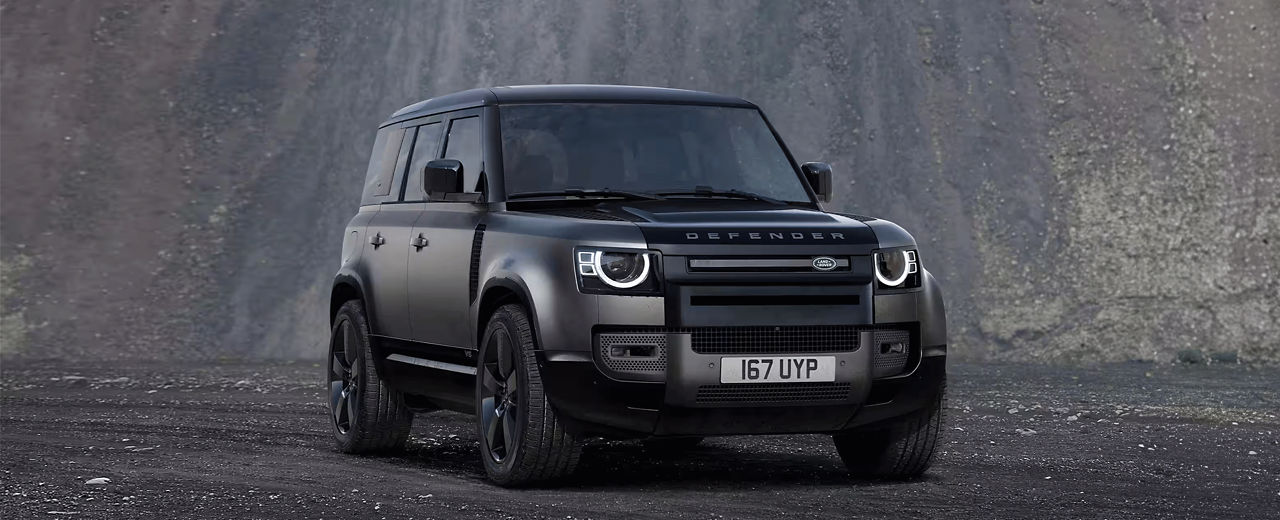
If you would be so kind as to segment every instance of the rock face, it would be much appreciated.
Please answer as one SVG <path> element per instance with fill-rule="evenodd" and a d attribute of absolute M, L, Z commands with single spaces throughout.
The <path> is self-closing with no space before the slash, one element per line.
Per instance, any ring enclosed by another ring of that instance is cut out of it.
<path fill-rule="evenodd" d="M 625 83 L 691 88 L 743 96 L 762 105 L 800 160 L 828 160 L 837 174 L 835 208 L 892 219 L 912 231 L 922 246 L 921 258 L 947 289 L 953 355 L 971 359 L 1070 361 L 1174 358 L 1181 350 L 1245 362 L 1280 361 L 1280 164 L 1280 5 L 1271 0 L 1142 2 L 1121 0 L 1066 6 L 1041 1 L 808 3 L 554 2 L 512 4 L 487 0 L 394 5 L 203 2 L 187 5 L 118 1 L 51 5 L 23 2 L 4 6 L 0 79 L 3 299 L 1 347 L 7 357 L 321 357 L 327 336 L 326 299 L 340 249 L 340 230 L 354 210 L 376 123 L 399 107 L 424 98 L 476 86 L 557 82 Z"/>

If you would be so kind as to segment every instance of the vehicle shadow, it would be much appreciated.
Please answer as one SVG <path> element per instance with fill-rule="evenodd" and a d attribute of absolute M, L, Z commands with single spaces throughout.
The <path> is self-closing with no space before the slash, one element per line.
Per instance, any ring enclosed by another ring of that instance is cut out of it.
<path fill-rule="evenodd" d="M 853 486 L 893 486 L 903 483 L 863 480 L 850 476 L 834 451 L 834 447 L 821 449 L 801 437 L 794 442 L 789 438 L 779 440 L 783 449 L 760 449 L 754 444 L 739 446 L 732 440 L 710 440 L 699 446 L 678 452 L 654 450 L 639 442 L 593 441 L 586 445 L 576 471 L 569 477 L 552 485 L 556 488 L 590 490 L 631 488 L 662 489 L 740 490 L 765 485 L 773 487 L 812 486 L 848 487 Z M 424 442 L 420 439 L 411 442 L 400 461 L 410 466 L 451 473 L 460 477 L 487 480 L 480 462 L 479 448 L 474 437 L 460 437 L 451 442 Z"/>

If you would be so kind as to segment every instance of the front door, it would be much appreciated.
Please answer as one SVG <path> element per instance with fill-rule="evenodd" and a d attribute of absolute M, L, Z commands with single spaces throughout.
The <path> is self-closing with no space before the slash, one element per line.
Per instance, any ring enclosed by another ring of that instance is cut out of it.
<path fill-rule="evenodd" d="M 483 167 L 480 111 L 463 111 L 451 114 L 446 127 L 442 158 L 459 160 L 463 167 L 463 184 L 461 193 L 443 195 L 438 200 L 428 201 L 422 217 L 412 231 L 412 238 L 419 246 L 410 252 L 408 267 L 409 309 L 414 340 L 434 345 L 461 348 L 474 348 L 474 324 L 469 323 L 469 311 L 472 303 L 471 270 L 473 245 L 478 235 L 477 229 L 486 210 L 478 201 Z M 425 198 L 426 192 L 419 192 L 417 196 Z"/>

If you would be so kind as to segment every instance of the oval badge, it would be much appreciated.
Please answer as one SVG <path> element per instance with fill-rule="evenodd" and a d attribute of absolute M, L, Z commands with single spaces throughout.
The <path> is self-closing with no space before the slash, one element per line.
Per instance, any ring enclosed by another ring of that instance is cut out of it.
<path fill-rule="evenodd" d="M 814 269 L 821 271 L 831 271 L 837 267 L 837 263 L 835 259 L 830 257 L 823 256 L 821 257 L 817 257 L 812 260 L 812 265 Z"/>

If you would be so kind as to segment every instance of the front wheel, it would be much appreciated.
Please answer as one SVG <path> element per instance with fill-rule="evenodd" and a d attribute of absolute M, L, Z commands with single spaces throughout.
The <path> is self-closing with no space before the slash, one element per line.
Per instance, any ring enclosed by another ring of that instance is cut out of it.
<path fill-rule="evenodd" d="M 945 380 L 936 395 L 925 408 L 889 424 L 884 424 L 853 432 L 837 435 L 834 439 L 839 455 L 852 474 L 857 477 L 902 480 L 918 478 L 928 469 L 932 462 L 943 422 Z"/>
<path fill-rule="evenodd" d="M 578 462 L 582 444 L 565 429 L 545 396 L 535 355 L 535 349 L 531 326 L 524 308 L 513 303 L 498 308 L 489 320 L 481 343 L 476 382 L 477 419 L 483 464 L 490 479 L 502 486 L 520 486 L 553 480 L 570 474 Z"/>

